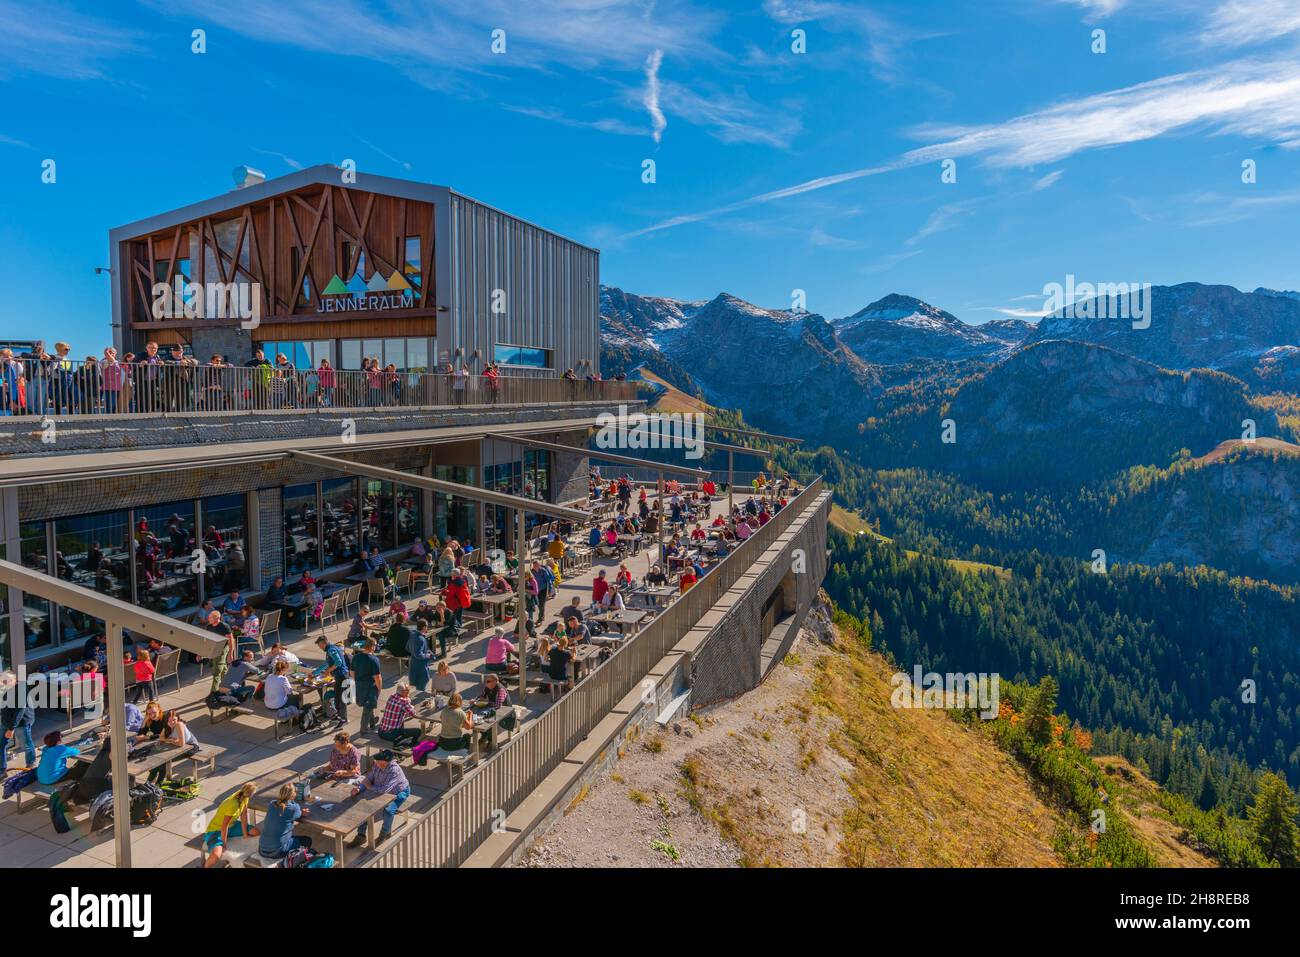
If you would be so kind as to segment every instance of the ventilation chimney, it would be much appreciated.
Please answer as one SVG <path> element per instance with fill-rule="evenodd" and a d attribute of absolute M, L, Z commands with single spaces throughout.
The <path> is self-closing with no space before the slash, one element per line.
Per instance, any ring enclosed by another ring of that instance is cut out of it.
<path fill-rule="evenodd" d="M 240 165 L 233 170 L 232 175 L 236 190 L 264 182 L 266 178 L 265 174 L 261 171 L 245 165 Z"/>

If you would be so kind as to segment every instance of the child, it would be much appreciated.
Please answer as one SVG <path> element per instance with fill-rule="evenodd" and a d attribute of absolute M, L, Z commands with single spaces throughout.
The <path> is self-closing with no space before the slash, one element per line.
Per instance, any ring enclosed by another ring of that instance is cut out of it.
<path fill-rule="evenodd" d="M 137 650 L 137 656 L 133 666 L 135 678 L 134 693 L 132 700 L 132 704 L 138 704 L 147 685 L 149 688 L 151 698 L 156 697 L 156 692 L 153 686 L 153 680 L 155 672 L 155 667 L 146 648 Z"/>

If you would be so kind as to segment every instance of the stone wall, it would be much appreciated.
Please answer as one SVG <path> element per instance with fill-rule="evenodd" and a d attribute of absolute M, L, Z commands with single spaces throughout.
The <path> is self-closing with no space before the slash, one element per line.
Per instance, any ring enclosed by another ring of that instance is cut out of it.
<path fill-rule="evenodd" d="M 803 620 L 815 603 L 818 591 L 827 571 L 827 521 L 830 504 L 828 499 L 797 522 L 793 539 L 780 553 L 776 560 L 755 568 L 755 578 L 742 599 L 734 604 L 693 655 L 690 704 L 693 710 L 732 699 L 756 687 L 761 681 L 771 663 L 783 657 Z M 768 636 L 762 635 L 762 610 L 768 598 L 782 586 L 788 572 L 792 577 L 796 608 L 778 624 L 783 640 L 764 654 L 764 641 Z"/>

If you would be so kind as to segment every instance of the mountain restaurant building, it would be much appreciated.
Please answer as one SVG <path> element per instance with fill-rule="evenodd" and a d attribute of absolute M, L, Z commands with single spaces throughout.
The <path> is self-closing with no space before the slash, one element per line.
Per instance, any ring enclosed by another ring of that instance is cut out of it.
<path fill-rule="evenodd" d="M 201 362 L 216 354 L 239 366 L 261 345 L 271 360 L 281 352 L 298 368 L 318 367 L 324 359 L 335 369 L 358 370 L 364 355 L 403 372 L 428 372 L 449 362 L 463 363 L 475 374 L 495 360 L 508 375 L 555 375 L 571 368 L 582 378 L 599 371 L 598 324 L 599 252 L 440 186 L 359 173 L 321 164 L 268 182 L 255 175 L 236 175 L 241 184 L 226 194 L 114 229 L 110 234 L 114 343 L 120 352 L 141 352 L 148 341 L 182 344 Z M 184 315 L 183 304 L 210 303 L 222 289 L 235 292 L 243 309 L 207 310 L 206 317 Z M 159 309 L 163 289 L 169 290 L 172 309 Z"/>
<path fill-rule="evenodd" d="M 340 168 L 317 166 L 111 230 L 113 335 L 120 353 L 179 343 L 202 364 L 218 353 L 241 369 L 256 346 L 285 355 L 299 369 L 358 369 L 363 355 L 396 367 L 403 387 L 379 408 L 349 401 L 323 402 L 320 377 L 296 380 L 295 402 L 243 401 L 237 384 L 232 402 L 204 404 L 193 380 L 160 404 L 135 403 L 0 417 L 0 558 L 163 615 L 184 616 L 237 588 L 253 601 L 280 577 L 291 587 L 305 574 L 341 583 L 357 573 L 360 554 L 376 548 L 395 562 L 406 558 L 415 540 L 454 538 L 476 548 L 513 547 L 517 509 L 455 490 L 486 490 L 557 506 L 588 501 L 588 434 L 600 413 L 637 399 L 632 383 L 585 381 L 598 372 L 598 251 L 438 186 L 360 174 L 347 183 Z M 104 623 L 10 585 L 0 585 L 0 667 L 36 667 L 83 659 Z M 255 315 L 158 314 L 159 286 L 186 302 L 209 284 L 221 284 Z M 465 365 L 476 381 L 489 361 L 500 362 L 503 380 L 490 392 L 479 384 L 458 395 L 447 388 L 446 364 Z M 530 530 L 549 520 L 548 513 L 523 510 Z M 355 464 L 382 471 L 372 476 L 344 467 Z M 529 436 L 553 444 L 548 450 L 526 444 Z M 408 485 L 396 472 L 422 479 Z M 578 381 L 559 377 L 571 367 Z"/>

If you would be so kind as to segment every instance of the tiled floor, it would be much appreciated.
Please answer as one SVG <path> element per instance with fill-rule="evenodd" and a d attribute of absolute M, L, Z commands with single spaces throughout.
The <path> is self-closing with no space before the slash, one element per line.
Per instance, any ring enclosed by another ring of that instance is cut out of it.
<path fill-rule="evenodd" d="M 299 734 L 274 742 L 270 718 L 258 708 L 257 714 L 211 723 L 202 701 L 210 685 L 210 678 L 199 679 L 194 665 L 182 669 L 182 690 L 162 695 L 164 708 L 179 708 L 202 744 L 224 748 L 214 773 L 203 776 L 200 798 L 165 809 L 154 825 L 132 829 L 133 867 L 197 866 L 199 856 L 196 836 L 218 802 L 243 782 L 276 768 L 310 769 L 326 762 L 332 733 Z M 57 834 L 43 805 L 18 814 L 13 799 L 0 803 L 0 867 L 114 866 L 115 852 L 112 829 L 91 835 L 85 808 L 78 808 L 70 833 Z M 478 688 L 482 682 L 486 637 L 481 637 L 450 650 L 450 662 L 462 689 Z M 593 577 L 603 567 L 612 578 L 619 563 L 608 560 L 559 585 L 557 596 L 547 604 L 547 622 L 576 595 L 589 602 Z M 436 800 L 446 786 L 446 771 L 431 761 L 427 769 L 406 769 L 415 795 L 426 802 Z M 313 640 L 296 631 L 282 629 L 283 638 L 305 663 L 314 665 L 323 659 Z M 53 729 L 67 730 L 66 714 L 41 711 L 36 728 L 36 739 Z M 639 579 L 650 566 L 653 546 L 628 559 L 629 568 Z M 539 713 L 551 704 L 550 695 L 533 693 L 526 702 L 530 714 Z M 400 677 L 392 663 L 385 663 L 383 702 Z M 347 632 L 346 620 L 327 630 L 331 640 L 340 640 Z M 347 731 L 359 732 L 359 709 L 352 706 Z M 348 851 L 348 865 L 368 851 Z M 84 721 L 71 732 L 73 737 L 91 725 Z M 407 602 L 412 608 L 422 595 L 417 594 Z"/>

